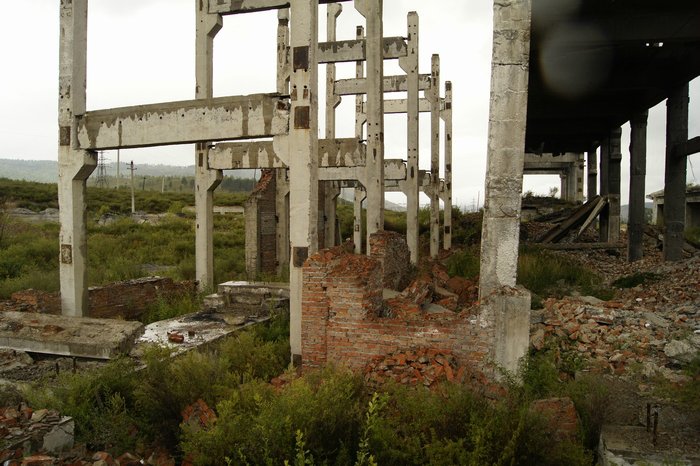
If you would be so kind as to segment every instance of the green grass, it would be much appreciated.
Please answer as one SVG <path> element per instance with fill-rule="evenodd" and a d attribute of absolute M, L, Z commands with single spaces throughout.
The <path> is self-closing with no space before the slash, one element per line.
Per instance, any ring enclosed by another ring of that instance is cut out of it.
<path fill-rule="evenodd" d="M 594 296 L 603 300 L 610 300 L 614 294 L 604 283 L 601 277 L 592 271 L 573 261 L 550 252 L 533 248 L 522 248 L 519 256 L 518 271 L 518 282 L 526 288 L 540 297 L 555 297 L 559 298 L 576 292 L 580 294 Z"/>
<path fill-rule="evenodd" d="M 697 248 L 700 248 L 700 227 L 694 227 L 686 229 L 685 234 L 686 241 L 691 244 Z"/>

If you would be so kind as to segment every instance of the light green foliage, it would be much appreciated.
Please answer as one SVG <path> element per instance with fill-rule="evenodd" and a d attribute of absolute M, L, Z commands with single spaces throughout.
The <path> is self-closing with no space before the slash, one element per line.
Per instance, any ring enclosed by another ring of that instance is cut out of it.
<path fill-rule="evenodd" d="M 480 270 L 480 261 L 479 250 L 475 245 L 455 252 L 448 260 L 447 266 L 449 275 L 452 276 L 460 276 L 464 278 L 471 279 L 478 277 Z"/>
<path fill-rule="evenodd" d="M 518 282 L 532 292 L 541 297 L 555 297 L 560 298 L 575 291 L 584 295 L 592 295 L 604 300 L 612 299 L 613 293 L 609 288 L 605 287 L 602 278 L 590 270 L 567 258 L 534 248 L 523 248 L 519 256 L 518 271 Z"/>

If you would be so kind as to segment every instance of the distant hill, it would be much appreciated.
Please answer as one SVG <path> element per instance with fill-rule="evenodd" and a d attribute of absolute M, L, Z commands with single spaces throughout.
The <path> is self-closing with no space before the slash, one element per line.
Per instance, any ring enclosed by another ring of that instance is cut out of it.
<path fill-rule="evenodd" d="M 628 222 L 629 216 L 629 205 L 621 205 L 620 209 L 620 213 L 621 221 L 626 222 Z M 649 211 L 646 215 L 650 218 L 651 217 L 651 213 L 650 212 L 653 208 L 653 202 L 645 202 L 645 209 Z"/>
<path fill-rule="evenodd" d="M 4 178 L 49 183 L 56 183 L 58 178 L 57 161 L 39 160 L 0 159 L 0 178 Z M 145 164 L 136 166 L 138 175 L 158 177 L 163 176 L 183 177 L 194 176 L 195 170 L 193 165 L 189 166 L 154 165 Z M 225 175 L 234 178 L 253 178 L 256 170 L 228 170 Z M 106 163 L 105 168 L 108 176 L 116 176 L 116 163 Z M 121 170 L 121 176 L 126 178 L 129 172 L 124 164 Z M 92 176 L 96 176 L 97 169 Z"/>

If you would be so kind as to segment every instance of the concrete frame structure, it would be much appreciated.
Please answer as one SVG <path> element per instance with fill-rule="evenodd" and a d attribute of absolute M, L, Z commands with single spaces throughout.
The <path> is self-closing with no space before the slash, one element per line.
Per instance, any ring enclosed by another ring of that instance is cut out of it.
<path fill-rule="evenodd" d="M 584 158 L 583 154 L 575 153 L 568 153 L 557 156 L 550 154 L 537 155 L 539 154 L 526 153 L 524 161 L 524 175 L 559 175 L 561 183 L 560 190 L 560 195 L 561 199 L 571 202 L 583 203 L 583 190 Z"/>

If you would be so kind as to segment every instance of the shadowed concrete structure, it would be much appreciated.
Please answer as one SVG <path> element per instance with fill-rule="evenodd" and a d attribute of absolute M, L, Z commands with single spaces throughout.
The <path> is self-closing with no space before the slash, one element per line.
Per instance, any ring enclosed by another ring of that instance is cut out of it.
<path fill-rule="evenodd" d="M 632 129 L 630 215 L 631 234 L 629 238 L 628 256 L 631 261 L 641 258 L 641 237 L 638 233 L 644 224 L 643 198 L 645 167 L 646 130 L 642 115 L 650 108 L 670 97 L 668 111 L 665 190 L 675 212 L 673 223 L 666 227 L 664 255 L 667 260 L 679 259 L 683 222 L 686 156 L 698 151 L 698 138 L 687 141 L 687 84 L 700 74 L 700 11 L 695 0 L 671 0 L 661 5 L 653 0 L 592 0 L 576 2 L 553 2 L 546 0 L 532 0 L 532 33 L 526 145 L 527 152 L 542 153 L 588 152 L 588 200 L 596 197 L 596 174 L 600 174 L 600 194 L 609 196 L 610 207 L 601 214 L 601 241 L 615 241 L 619 235 L 619 184 L 620 170 L 619 127 L 630 121 Z M 598 162 L 601 170 L 595 173 Z M 597 148 L 601 157 L 597 161 Z"/>

